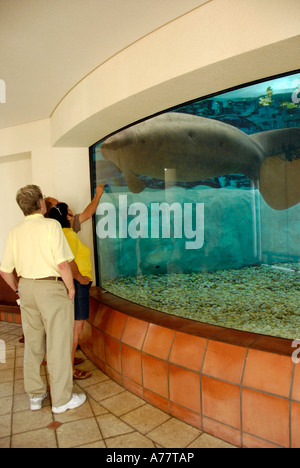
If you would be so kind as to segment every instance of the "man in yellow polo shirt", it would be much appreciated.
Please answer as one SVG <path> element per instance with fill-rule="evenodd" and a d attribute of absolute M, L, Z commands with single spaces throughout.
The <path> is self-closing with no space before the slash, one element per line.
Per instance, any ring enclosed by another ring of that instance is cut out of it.
<path fill-rule="evenodd" d="M 0 269 L 0 274 L 7 283 L 20 297 L 23 330 L 25 338 L 24 373 L 25 390 L 29 394 L 31 411 L 41 409 L 43 401 L 46 397 L 46 385 L 40 374 L 40 367 L 46 351 L 50 381 L 52 408 L 53 413 L 62 413 L 69 409 L 74 409 L 83 404 L 86 398 L 84 394 L 72 394 L 73 384 L 73 372 L 71 356 L 73 337 L 74 313 L 74 299 L 75 291 L 72 272 L 69 264 L 74 258 L 58 221 L 44 218 L 46 207 L 40 188 L 35 185 L 29 185 L 19 190 L 16 199 L 19 206 L 25 215 L 25 219 L 10 231 Z M 17 281 L 13 273 L 15 269 L 19 278 Z"/>

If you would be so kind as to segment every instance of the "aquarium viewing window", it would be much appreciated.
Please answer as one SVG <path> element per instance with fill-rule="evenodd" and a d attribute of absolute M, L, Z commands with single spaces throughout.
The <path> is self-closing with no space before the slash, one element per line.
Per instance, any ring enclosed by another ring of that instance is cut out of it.
<path fill-rule="evenodd" d="M 95 215 L 95 237 L 98 284 L 115 295 L 156 310 L 210 324 L 241 330 L 292 339 L 299 338 L 300 320 L 300 72 L 295 72 L 244 86 L 184 104 L 119 131 L 91 146 L 91 163 L 94 188 L 101 183 L 107 186 Z"/>

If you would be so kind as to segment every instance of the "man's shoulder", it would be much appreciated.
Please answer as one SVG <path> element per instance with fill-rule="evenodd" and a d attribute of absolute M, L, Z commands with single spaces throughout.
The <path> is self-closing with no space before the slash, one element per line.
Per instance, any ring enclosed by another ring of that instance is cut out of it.
<path fill-rule="evenodd" d="M 45 219 L 41 221 L 46 227 L 48 229 L 51 231 L 62 230 L 61 225 L 57 220 L 50 218 L 43 218 Z"/>
<path fill-rule="evenodd" d="M 56 224 L 60 225 L 60 223 L 56 220 L 52 218 L 48 218 L 44 217 L 43 220 L 41 217 L 41 221 L 46 223 L 56 225 Z"/>
<path fill-rule="evenodd" d="M 46 230 L 50 232 L 54 232 L 61 229 L 60 223 L 56 220 L 48 218 L 42 217 L 35 218 L 33 223 L 30 219 L 25 217 L 23 220 L 16 225 L 9 231 L 9 235 L 12 236 L 19 233 L 31 231 L 29 232 L 40 232 L 42 229 L 43 233 Z"/>

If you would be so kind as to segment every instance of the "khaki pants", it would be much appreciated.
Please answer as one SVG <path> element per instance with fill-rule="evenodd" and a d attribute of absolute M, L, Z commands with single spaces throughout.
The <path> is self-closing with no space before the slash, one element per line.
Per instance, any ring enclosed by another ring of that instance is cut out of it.
<path fill-rule="evenodd" d="M 72 397 L 73 381 L 73 369 L 71 358 L 74 322 L 74 301 L 69 299 L 65 285 L 62 281 L 40 280 L 34 280 L 21 278 L 19 284 L 19 292 L 21 303 L 21 313 L 23 330 L 25 338 L 24 373 L 25 389 L 30 398 L 44 395 L 46 391 L 46 384 L 40 376 L 40 367 L 46 352 L 50 383 L 52 406 L 61 406 L 69 402 Z"/>

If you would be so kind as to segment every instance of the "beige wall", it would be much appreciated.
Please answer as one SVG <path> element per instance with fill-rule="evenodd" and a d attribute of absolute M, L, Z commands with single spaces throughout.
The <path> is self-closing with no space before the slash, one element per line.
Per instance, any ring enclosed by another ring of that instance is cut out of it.
<path fill-rule="evenodd" d="M 297 15 L 300 0 L 212 0 L 212 1 L 147 36 L 108 60 L 71 90 L 54 112 L 51 119 L 52 131 L 52 143 L 59 146 L 88 146 L 108 134 L 132 122 L 186 101 L 244 83 L 295 69 L 299 66 L 300 36 L 300 25 Z"/>
<path fill-rule="evenodd" d="M 66 95 L 48 119 L 0 130 L 0 187 L 1 207 L 0 260 L 8 228 L 20 220 L 20 213 L 16 211 L 14 198 L 16 188 L 27 183 L 39 184 L 46 195 L 51 195 L 68 202 L 74 211 L 80 212 L 90 200 L 90 190 L 88 146 L 110 133 L 137 120 L 183 102 L 247 82 L 296 69 L 299 65 L 300 39 L 300 26 L 298 16 L 299 0 L 211 0 L 210 2 L 147 36 L 121 52 L 97 68 Z M 81 234 L 83 241 L 92 247 L 92 236 L 91 223 L 87 223 Z"/>
<path fill-rule="evenodd" d="M 6 238 L 11 227 L 16 223 L 22 220 L 23 216 L 16 203 L 14 203 L 16 192 L 22 186 L 31 183 L 32 178 L 31 163 L 31 153 L 22 153 L 20 154 L 0 158 L 0 191 L 1 195 L 0 212 L 1 227 L 0 236 L 0 259 L 1 259 L 5 244 Z"/>
<path fill-rule="evenodd" d="M 68 203 L 75 212 L 81 212 L 91 200 L 90 189 L 89 158 L 88 148 L 53 148 L 50 143 L 50 119 L 39 121 L 0 130 L 0 195 L 1 199 L 0 210 L 1 221 L 0 240 L 0 261 L 2 257 L 9 229 L 22 219 L 22 214 L 15 201 L 16 191 L 22 186 L 33 183 L 39 185 L 46 196 L 53 196 Z M 93 250 L 92 227 L 92 222 L 86 222 L 83 227 L 80 238 Z"/>

